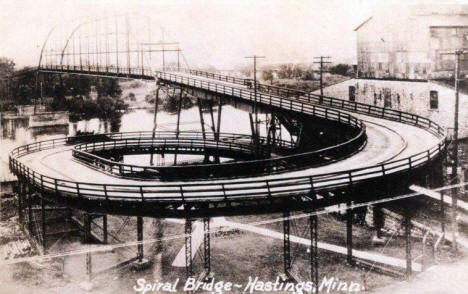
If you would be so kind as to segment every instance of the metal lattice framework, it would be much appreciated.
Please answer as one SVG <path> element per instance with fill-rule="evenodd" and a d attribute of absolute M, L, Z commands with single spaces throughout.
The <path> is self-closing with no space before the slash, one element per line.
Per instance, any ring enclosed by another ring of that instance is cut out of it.
<path fill-rule="evenodd" d="M 163 70 L 169 67 L 181 69 L 187 67 L 178 42 L 174 40 L 166 30 L 149 17 L 137 14 L 126 14 L 113 17 L 106 17 L 79 22 L 73 22 L 53 28 L 49 33 L 42 47 L 38 67 L 42 70 L 61 68 L 68 71 L 102 73 L 106 72 L 127 75 L 133 75 L 152 76 L 153 70 Z"/>

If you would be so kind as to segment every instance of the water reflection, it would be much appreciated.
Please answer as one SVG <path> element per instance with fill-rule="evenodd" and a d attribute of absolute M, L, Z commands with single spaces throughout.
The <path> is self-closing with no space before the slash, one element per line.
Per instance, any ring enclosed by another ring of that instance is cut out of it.
<path fill-rule="evenodd" d="M 8 171 L 8 153 L 15 147 L 33 142 L 56 138 L 66 136 L 71 136 L 81 132 L 107 133 L 112 132 L 149 131 L 153 130 L 154 111 L 147 109 L 136 109 L 110 119 L 101 119 L 97 118 L 74 121 L 70 121 L 68 125 L 52 127 L 41 127 L 29 128 L 29 117 L 23 117 L 11 119 L 4 117 L 1 121 L 0 144 L 0 160 L 1 164 L 0 169 L 3 173 Z M 231 105 L 224 105 L 222 109 L 221 132 L 233 133 L 250 134 L 250 127 L 248 113 Z M 180 131 L 201 131 L 200 115 L 197 107 L 181 110 Z M 159 110 L 158 113 L 158 131 L 175 131 L 177 122 L 177 114 Z M 207 132 L 212 131 L 211 117 L 209 112 L 204 112 L 203 115 L 205 123 L 205 128 Z M 138 159 L 142 164 L 146 163 L 145 158 Z M 216 120 L 217 107 L 214 108 Z"/>

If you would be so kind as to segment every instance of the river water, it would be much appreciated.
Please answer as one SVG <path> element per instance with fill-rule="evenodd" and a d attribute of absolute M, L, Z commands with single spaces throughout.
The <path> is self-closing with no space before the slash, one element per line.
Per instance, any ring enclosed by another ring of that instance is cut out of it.
<path fill-rule="evenodd" d="M 109 119 L 100 119 L 96 118 L 79 120 L 75 122 L 70 122 L 64 126 L 52 127 L 30 128 L 28 117 L 16 119 L 4 119 L 1 121 L 0 144 L 0 182 L 7 180 L 14 179 L 8 170 L 8 153 L 15 147 L 30 143 L 49 139 L 75 135 L 78 131 L 85 132 L 103 133 L 116 132 L 149 131 L 153 130 L 154 112 L 150 109 L 137 109 L 128 111 L 117 118 Z M 250 125 L 248 112 L 227 104 L 222 107 L 221 118 L 221 132 L 244 134 L 250 134 Z M 200 117 L 197 106 L 181 111 L 180 131 L 201 131 Z M 159 110 L 157 116 L 157 131 L 176 131 L 177 115 L 175 114 Z M 139 157 L 128 157 L 126 161 L 136 164 L 146 164 L 147 158 L 143 156 Z M 211 131 L 211 117 L 208 111 L 203 114 L 206 131 Z M 264 126 L 260 128 L 262 136 L 266 133 Z M 215 108 L 214 119 L 217 120 L 217 108 Z M 186 156 L 190 161 L 194 157 Z M 185 160 L 182 155 L 179 160 Z M 171 160 L 166 157 L 166 162 Z M 263 114 L 259 117 L 264 119 Z"/>

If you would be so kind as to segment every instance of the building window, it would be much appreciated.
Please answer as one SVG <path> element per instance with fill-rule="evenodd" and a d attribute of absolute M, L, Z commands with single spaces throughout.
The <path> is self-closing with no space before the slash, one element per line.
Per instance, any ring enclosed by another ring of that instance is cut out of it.
<path fill-rule="evenodd" d="M 438 92 L 433 90 L 431 91 L 430 92 L 430 109 L 438 109 Z"/>
<path fill-rule="evenodd" d="M 349 101 L 354 102 L 355 100 L 355 96 L 356 90 L 355 86 L 349 86 Z"/>

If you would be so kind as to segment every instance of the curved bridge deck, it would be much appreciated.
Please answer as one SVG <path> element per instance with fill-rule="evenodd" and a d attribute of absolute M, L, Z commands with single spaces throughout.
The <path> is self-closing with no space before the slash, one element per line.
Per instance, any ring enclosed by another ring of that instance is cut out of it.
<path fill-rule="evenodd" d="M 38 187 L 46 188 L 57 199 L 57 191 L 63 194 L 62 199 L 82 209 L 134 215 L 168 216 L 207 215 L 273 212 L 290 205 L 290 209 L 306 209 L 306 204 L 313 208 L 343 201 L 339 196 L 332 200 L 321 201 L 308 197 L 313 194 L 340 191 L 366 183 L 381 183 L 381 180 L 396 176 L 408 179 L 408 172 L 423 168 L 441 155 L 446 148 L 442 129 L 431 121 L 414 115 L 335 99 L 320 101 L 323 106 L 342 109 L 364 122 L 367 134 L 367 144 L 360 152 L 349 158 L 324 166 L 274 175 L 269 175 L 240 179 L 174 182 L 166 183 L 159 181 L 142 181 L 118 178 L 88 168 L 72 159 L 72 146 L 65 146 L 58 144 L 53 148 L 30 153 L 19 157 L 20 166 L 16 161 L 10 162 L 12 169 L 18 174 L 23 174 Z M 164 82 L 213 92 L 252 101 L 252 91 L 241 85 L 191 75 L 162 73 L 157 77 Z M 260 94 L 258 98 L 261 103 L 295 112 L 317 104 L 309 97 L 289 98 Z M 52 178 L 57 180 L 44 180 L 39 174 Z M 367 111 L 369 115 L 359 114 Z"/>

